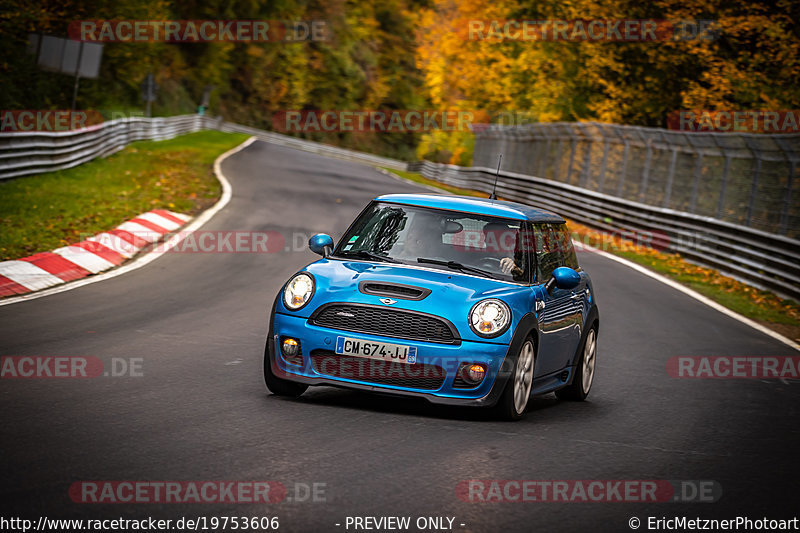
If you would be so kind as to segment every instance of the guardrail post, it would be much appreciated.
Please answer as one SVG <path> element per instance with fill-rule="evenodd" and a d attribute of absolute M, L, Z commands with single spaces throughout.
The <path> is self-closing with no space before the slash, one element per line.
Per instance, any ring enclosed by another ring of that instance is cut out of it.
<path fill-rule="evenodd" d="M 667 182 L 664 199 L 663 206 L 668 209 L 671 200 L 671 196 L 677 159 L 678 151 L 677 147 L 673 147 L 671 155 L 670 165 L 668 173 Z"/>
<path fill-rule="evenodd" d="M 788 179 L 787 188 L 784 200 L 784 203 L 781 215 L 781 219 L 779 233 L 782 235 L 786 235 L 788 231 L 789 214 L 793 190 L 793 182 L 798 162 L 797 160 L 790 160 L 790 171 Z"/>
<path fill-rule="evenodd" d="M 508 161 L 509 165 L 505 169 L 517 172 L 524 173 L 525 170 L 524 165 L 521 165 L 522 159 L 521 155 L 524 151 L 523 140 L 523 133 L 515 130 L 509 138 L 511 156 Z"/>
<path fill-rule="evenodd" d="M 581 183 L 581 187 L 588 188 L 590 180 L 591 153 L 593 141 L 586 140 L 586 153 L 584 157 L 584 162 L 582 172 Z"/>
<path fill-rule="evenodd" d="M 540 159 L 539 166 L 539 176 L 545 179 L 545 176 L 547 165 L 547 158 L 549 157 L 551 145 L 551 140 L 548 136 L 544 151 L 544 156 Z"/>
<path fill-rule="evenodd" d="M 554 174 L 553 179 L 557 181 L 561 181 L 560 171 L 562 154 L 563 143 L 562 139 L 559 139 L 557 149 L 556 158 L 554 162 Z"/>
<path fill-rule="evenodd" d="M 617 188 L 617 197 L 623 197 L 623 190 L 626 176 L 627 168 L 627 164 L 629 156 L 630 147 L 630 143 L 627 138 L 624 143 L 624 148 L 623 159 L 620 174 L 620 179 Z"/>
<path fill-rule="evenodd" d="M 474 132 L 475 138 L 475 144 L 474 144 L 472 164 L 474 166 L 483 166 L 483 154 L 486 145 L 485 141 L 480 142 L 479 133 Z"/>
<path fill-rule="evenodd" d="M 727 186 L 728 177 L 729 173 L 731 156 L 727 153 L 725 153 L 725 158 L 723 174 L 719 197 L 717 212 L 717 218 L 721 219 L 723 214 L 724 204 Z"/>
<path fill-rule="evenodd" d="M 603 192 L 604 188 L 604 184 L 606 172 L 608 156 L 610 145 L 609 141 L 607 139 L 604 143 L 603 159 L 602 157 L 598 188 L 598 192 Z"/>
<path fill-rule="evenodd" d="M 535 138 L 530 132 L 525 132 L 525 136 L 521 148 L 523 154 L 524 162 L 521 173 L 532 175 L 537 156 L 538 146 L 535 142 Z"/>
<path fill-rule="evenodd" d="M 537 176 L 536 165 L 541 163 L 543 145 L 540 141 L 536 136 L 532 135 L 530 141 L 531 151 L 532 155 L 531 160 L 529 165 L 530 175 Z"/>
<path fill-rule="evenodd" d="M 698 150 L 697 155 L 692 192 L 690 202 L 690 212 L 694 214 L 696 210 L 697 197 L 699 189 L 699 183 L 702 173 L 702 169 L 703 153 Z"/>
<path fill-rule="evenodd" d="M 761 171 L 762 163 L 761 158 L 756 155 L 754 161 L 755 167 L 753 173 L 753 177 L 750 194 L 748 201 L 746 220 L 746 226 L 752 226 L 752 216 L 753 216 L 755 200 L 757 196 L 759 179 Z"/>
<path fill-rule="evenodd" d="M 566 183 L 570 182 L 571 175 L 574 162 L 574 159 L 578 140 L 574 137 L 574 133 L 571 133 L 572 137 L 571 141 L 570 152 L 568 167 L 566 177 Z"/>
<path fill-rule="evenodd" d="M 647 188 L 649 179 L 650 168 L 652 157 L 652 144 L 651 139 L 648 138 L 646 142 L 646 154 L 645 163 L 642 175 L 642 180 L 640 185 L 639 198 L 641 202 L 645 202 Z"/>
<path fill-rule="evenodd" d="M 793 192 L 793 183 L 797 167 L 800 162 L 797 149 L 779 136 L 774 138 L 776 144 L 780 147 L 790 166 L 790 170 L 780 220 L 779 234 L 786 235 L 788 231 L 789 219 L 789 213 L 791 209 L 792 196 Z"/>

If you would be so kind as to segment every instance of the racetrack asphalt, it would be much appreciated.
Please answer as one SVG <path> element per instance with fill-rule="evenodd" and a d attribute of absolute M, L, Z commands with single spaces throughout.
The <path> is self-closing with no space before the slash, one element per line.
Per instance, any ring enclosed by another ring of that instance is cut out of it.
<path fill-rule="evenodd" d="M 581 251 L 579 261 L 592 277 L 601 315 L 597 376 L 586 403 L 559 402 L 551 395 L 533 399 L 527 418 L 519 423 L 497 422 L 476 410 L 436 406 L 420 401 L 324 387 L 310 390 L 297 400 L 268 395 L 262 379 L 262 359 L 271 303 L 287 277 L 318 257 L 304 248 L 303 238 L 320 231 L 338 237 L 369 200 L 379 194 L 423 190 L 361 165 L 258 142 L 224 161 L 221 168 L 233 186 L 233 200 L 202 229 L 224 231 L 276 231 L 285 236 L 290 250 L 278 253 L 168 253 L 144 267 L 118 277 L 39 299 L 0 307 L 0 356 L 93 356 L 103 360 L 141 358 L 142 377 L 80 379 L 0 380 L 3 411 L 1 516 L 109 518 L 220 516 L 278 516 L 283 531 L 345 531 L 346 516 L 426 516 L 453 516 L 456 531 L 630 531 L 629 518 L 685 516 L 707 518 L 788 518 L 797 515 L 800 382 L 775 380 L 692 380 L 669 377 L 665 364 L 674 356 L 797 356 L 798 352 L 648 277 L 598 255 Z M 714 480 L 723 491 L 716 503 L 486 503 L 461 501 L 455 492 L 459 482 L 471 479 L 528 480 Z M 84 480 L 275 480 L 287 486 L 291 498 L 302 484 L 324 483 L 324 501 L 286 501 L 275 504 L 75 504 L 67 494 L 72 483 Z M 293 234 L 303 249 L 294 251 Z"/>

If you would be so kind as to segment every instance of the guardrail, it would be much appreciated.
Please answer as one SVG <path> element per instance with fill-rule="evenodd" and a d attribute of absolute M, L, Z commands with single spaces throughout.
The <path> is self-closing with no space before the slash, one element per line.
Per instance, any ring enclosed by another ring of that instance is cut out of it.
<path fill-rule="evenodd" d="M 800 301 L 800 241 L 713 218 L 645 204 L 556 181 L 514 172 L 501 171 L 497 189 L 500 196 L 516 201 L 543 207 L 599 230 L 614 232 L 651 232 L 657 229 L 665 235 L 655 234 L 654 244 L 679 253 L 693 262 L 710 267 L 757 286 Z M 410 163 L 331 146 L 197 115 L 164 118 L 135 118 L 119 119 L 77 131 L 55 132 L 0 133 L 0 179 L 34 174 L 73 167 L 98 157 L 110 155 L 136 140 L 159 140 L 205 129 L 244 133 L 268 142 L 330 157 L 371 165 L 419 172 L 426 177 L 454 186 L 489 192 L 494 182 L 494 170 L 486 167 L 462 167 L 424 162 Z"/>
<path fill-rule="evenodd" d="M 188 133 L 208 128 L 208 118 L 196 114 L 162 118 L 150 118 L 138 117 L 119 119 L 77 130 L 53 132 L 41 131 L 0 133 L 0 179 L 35 174 L 69 168 L 82 164 L 98 157 L 104 157 L 120 150 L 133 141 L 142 140 L 164 140 Z"/>
<path fill-rule="evenodd" d="M 497 186 L 497 195 L 510 200 L 537 206 L 557 212 L 566 217 L 599 230 L 619 233 L 632 232 L 655 232 L 653 244 L 678 253 L 697 264 L 711 267 L 755 286 L 771 290 L 785 297 L 800 301 L 800 241 L 716 219 L 644 204 L 592 191 L 560 182 L 512 172 L 501 171 Z M 483 167 L 465 167 L 437 164 L 425 161 L 410 164 L 409 169 L 431 179 L 457 187 L 491 192 L 495 179 L 495 170 Z"/>

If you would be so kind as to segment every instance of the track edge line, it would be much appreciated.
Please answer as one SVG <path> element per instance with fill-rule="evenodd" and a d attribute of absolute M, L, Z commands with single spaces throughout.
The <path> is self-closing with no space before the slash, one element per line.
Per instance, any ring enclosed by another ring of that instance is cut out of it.
<path fill-rule="evenodd" d="M 104 273 L 69 282 L 47 289 L 0 300 L 0 306 L 9 305 L 26 301 L 30 301 L 47 296 L 72 290 L 87 285 L 116 277 L 145 266 L 173 248 L 189 233 L 198 229 L 207 222 L 230 202 L 232 194 L 232 188 L 229 182 L 222 172 L 221 165 L 224 160 L 253 144 L 257 139 L 254 135 L 242 143 L 218 156 L 213 163 L 213 171 L 222 188 L 222 193 L 218 201 L 195 218 L 177 234 L 173 235 L 154 249 L 147 252 L 122 266 Z"/>

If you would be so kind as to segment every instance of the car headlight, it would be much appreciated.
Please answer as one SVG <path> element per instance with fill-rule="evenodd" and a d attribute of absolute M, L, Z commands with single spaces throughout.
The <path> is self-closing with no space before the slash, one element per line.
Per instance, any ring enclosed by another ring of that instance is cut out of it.
<path fill-rule="evenodd" d="M 315 288 L 314 280 L 309 274 L 301 273 L 296 275 L 288 282 L 284 291 L 283 301 L 286 307 L 291 310 L 297 310 L 306 305 L 313 295 Z"/>
<path fill-rule="evenodd" d="M 470 326 L 474 332 L 483 337 L 494 337 L 503 333 L 509 326 L 511 319 L 511 313 L 507 305 L 499 299 L 487 299 L 476 304 L 472 309 L 470 313 Z"/>

